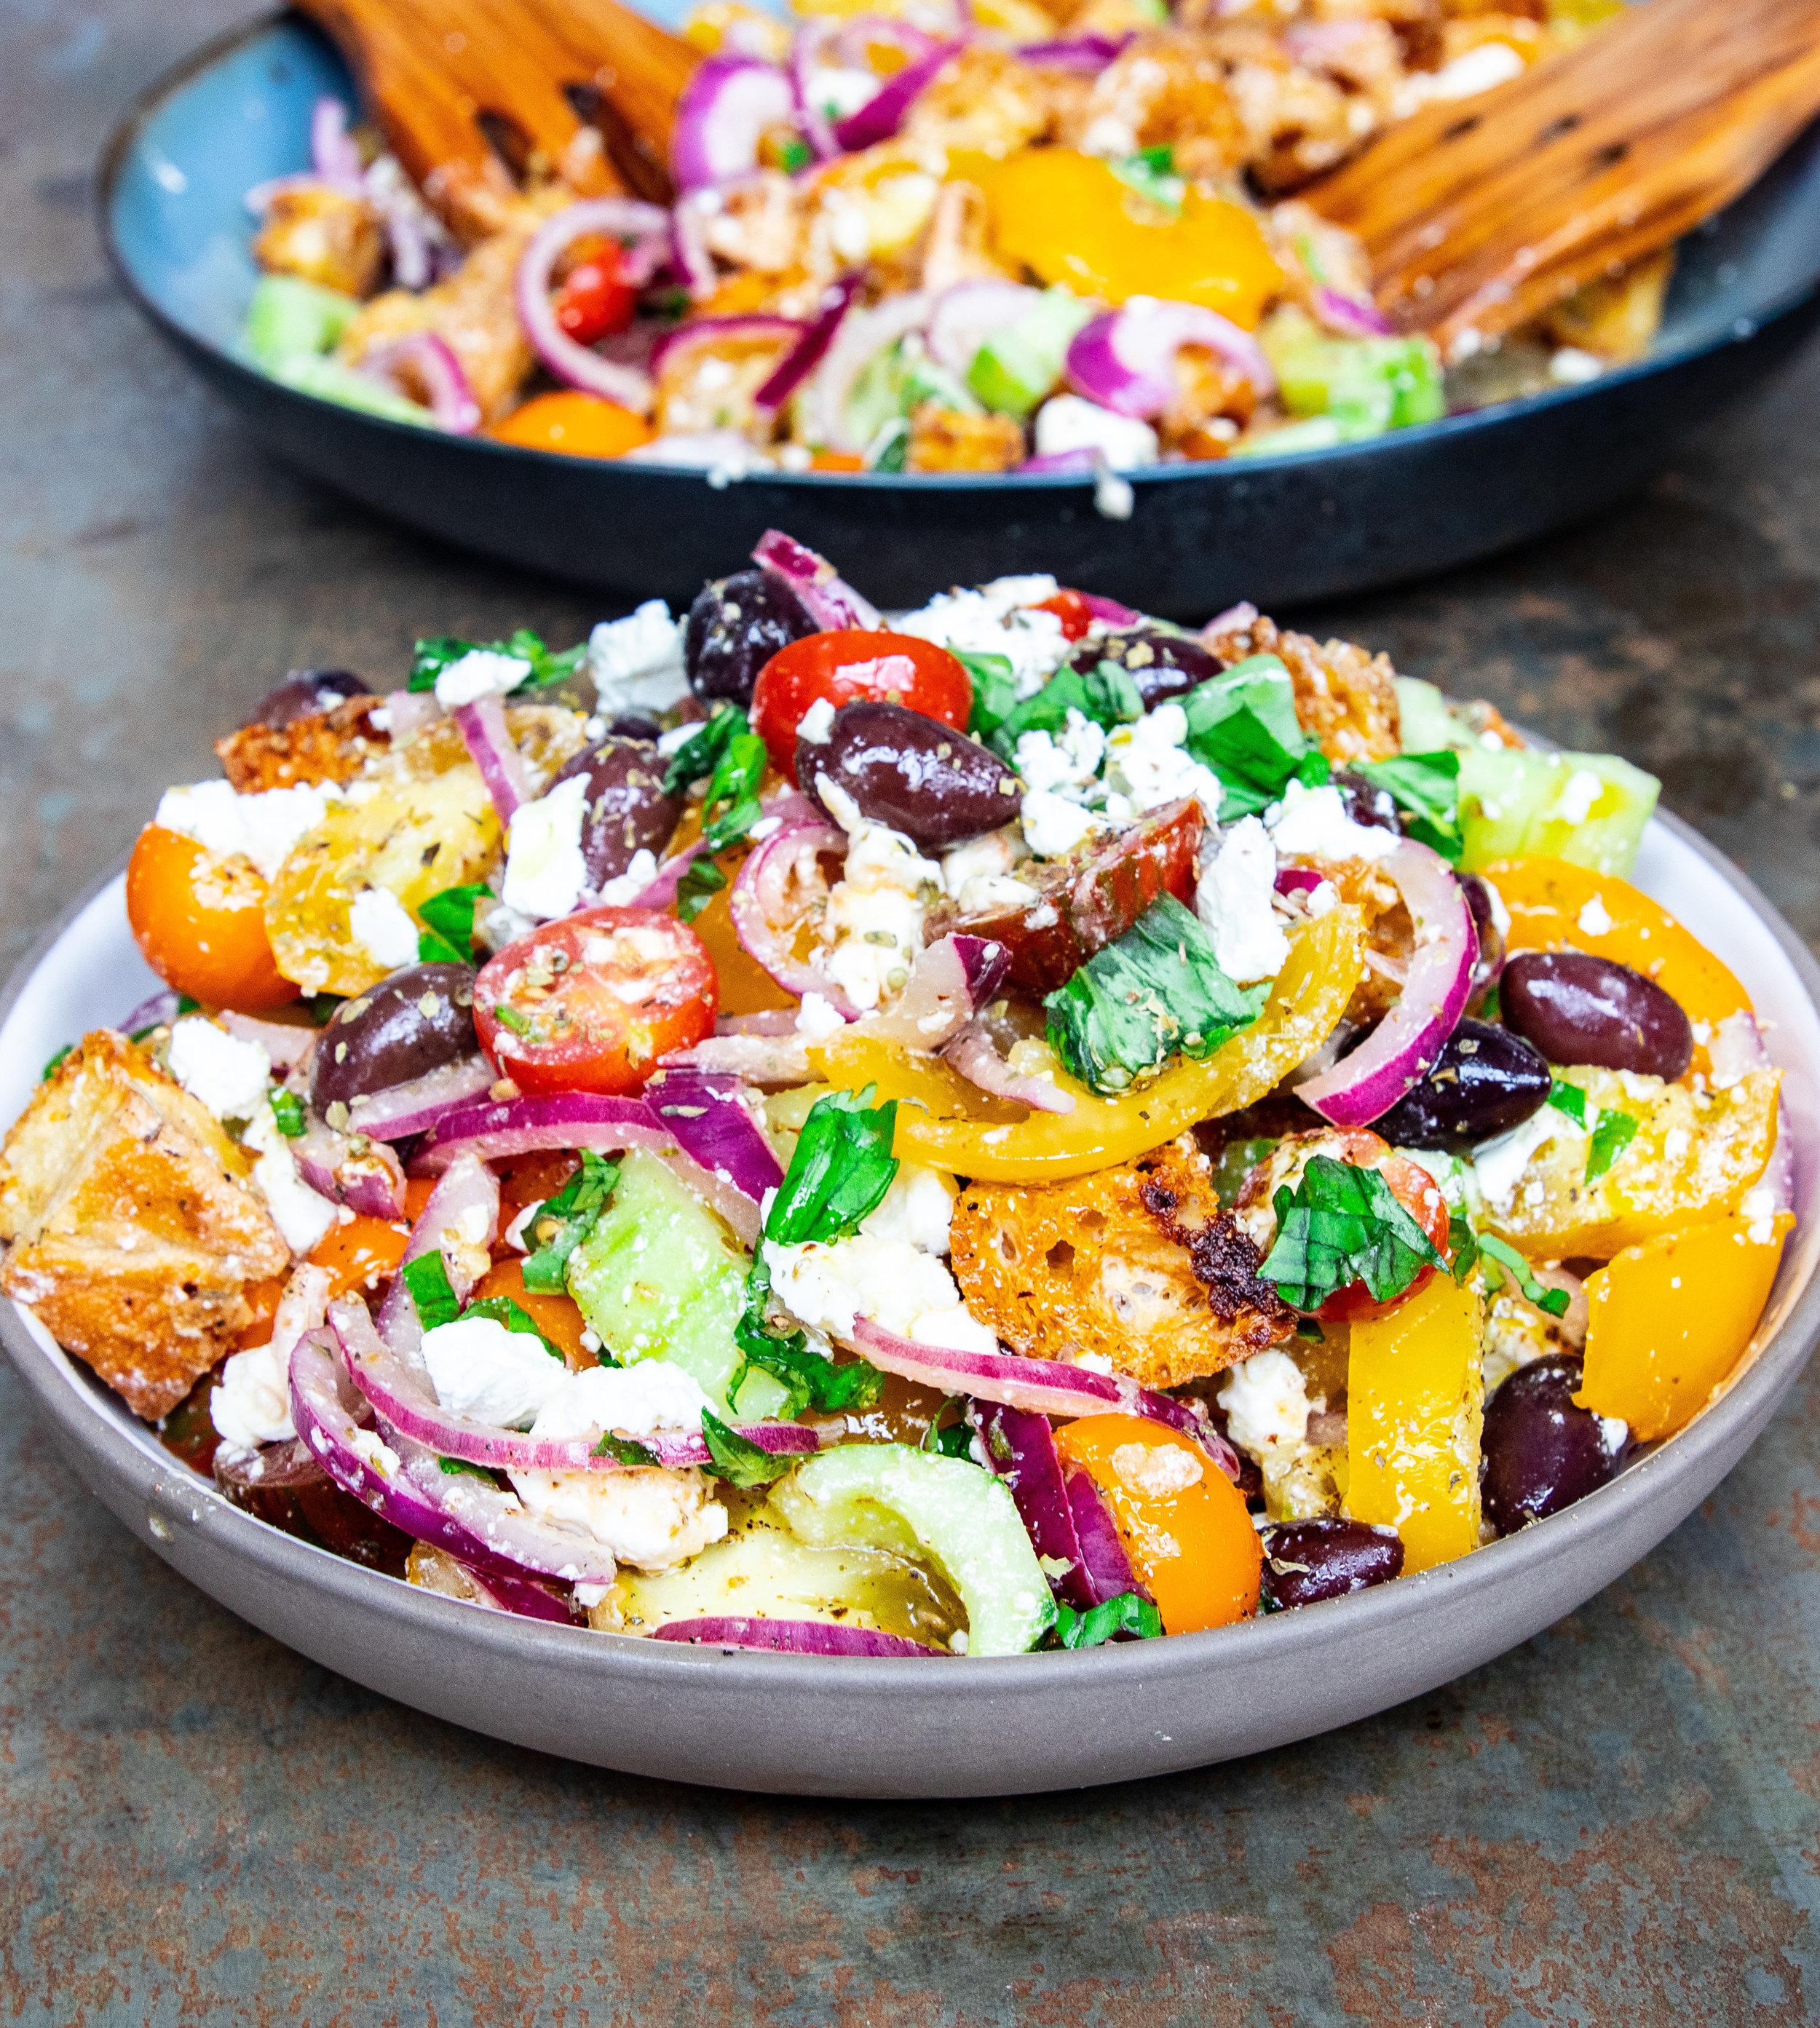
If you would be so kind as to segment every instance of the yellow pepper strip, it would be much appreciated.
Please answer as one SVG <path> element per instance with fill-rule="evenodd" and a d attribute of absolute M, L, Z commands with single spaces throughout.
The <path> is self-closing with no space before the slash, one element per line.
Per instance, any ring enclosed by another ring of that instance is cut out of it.
<path fill-rule="evenodd" d="M 1356 1320 L 1352 1324 L 1348 1396 L 1348 1514 L 1354 1519 L 1396 1529 L 1404 1545 L 1406 1573 L 1423 1570 L 1465 1556 L 1478 1547 L 1480 1528 L 1479 1470 L 1482 1415 L 1481 1301 L 1477 1292 L 1438 1274 L 1415 1294 L 1382 1316 Z"/>
<path fill-rule="evenodd" d="M 1674 1434 L 1692 1419 L 1743 1355 L 1760 1320 L 1793 1218 L 1786 1213 L 1758 1223 L 1736 1216 L 1659 1236 L 1619 1253 L 1587 1279 L 1589 1323 L 1580 1404 L 1626 1422 L 1637 1438 L 1652 1441 Z"/>
<path fill-rule="evenodd" d="M 1054 1081 L 1076 1100 L 1072 1113 L 1017 1115 L 1021 1108 L 987 1100 L 938 1060 L 849 1030 L 808 1051 L 811 1063 L 829 1082 L 852 1090 L 875 1084 L 879 1099 L 900 1101 L 893 1152 L 898 1156 L 985 1182 L 1015 1182 L 1062 1180 L 1110 1167 L 1162 1146 L 1196 1122 L 1241 1109 L 1263 1097 L 1325 1041 L 1337 1024 L 1363 970 L 1359 923 L 1356 911 L 1340 907 L 1300 931 L 1259 1019 L 1201 1060 L 1181 1060 L 1141 1089 L 1115 1099 L 1101 1098 L 1057 1070 Z"/>

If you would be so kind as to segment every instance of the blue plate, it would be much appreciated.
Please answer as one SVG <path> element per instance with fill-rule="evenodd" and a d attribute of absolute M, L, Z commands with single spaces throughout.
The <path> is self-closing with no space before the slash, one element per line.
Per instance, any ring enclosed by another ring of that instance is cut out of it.
<path fill-rule="evenodd" d="M 1677 439 L 1791 353 L 1820 314 L 1820 129 L 1811 131 L 1747 197 L 1685 243 L 1657 349 L 1644 361 L 1598 379 L 1327 452 L 1164 468 L 1133 476 L 1128 516 L 1101 514 L 1089 482 L 1055 477 L 764 475 L 715 487 L 702 474 L 568 457 L 390 423 L 281 387 L 242 361 L 237 339 L 254 278 L 246 191 L 307 164 L 310 108 L 323 92 L 354 99 L 348 72 L 328 44 L 294 16 L 265 18 L 209 45 L 151 88 L 127 117 L 102 160 L 100 195 L 103 235 L 123 283 L 151 319 L 278 453 L 382 512 L 470 550 L 616 591 L 687 600 L 705 579 L 732 568 L 767 527 L 780 526 L 838 561 L 882 604 L 919 603 L 935 587 L 1044 569 L 1160 613 L 1196 619 L 1241 597 L 1282 606 L 1422 575 L 1523 539 L 1603 506 L 1663 462 Z"/>

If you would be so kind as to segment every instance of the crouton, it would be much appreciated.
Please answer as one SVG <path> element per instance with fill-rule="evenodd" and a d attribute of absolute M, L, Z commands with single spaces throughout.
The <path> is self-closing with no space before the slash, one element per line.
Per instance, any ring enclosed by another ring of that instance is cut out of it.
<path fill-rule="evenodd" d="M 88 1364 L 142 1416 L 154 1419 L 174 1408 L 253 1320 L 246 1286 L 284 1270 L 290 1252 L 254 1186 L 245 1159 L 210 1114 L 141 1049 L 109 1031 L 91 1032 L 42 1086 L 0 1149 L 0 1238 L 12 1242 L 0 1268 L 0 1290 L 29 1306 L 63 1348 Z"/>
<path fill-rule="evenodd" d="M 1335 638 L 1319 644 L 1311 637 L 1279 629 L 1267 616 L 1239 617 L 1206 643 L 1228 668 L 1255 654 L 1273 653 L 1282 660 L 1290 672 L 1298 722 L 1331 761 L 1388 758 L 1400 751 L 1400 725 L 1393 668 L 1388 657 Z"/>
<path fill-rule="evenodd" d="M 362 198 L 342 192 L 325 183 L 313 183 L 276 192 L 269 200 L 264 226 L 253 242 L 254 258 L 264 272 L 294 276 L 351 296 L 366 297 L 378 282 L 384 258 L 387 239 L 378 212 Z"/>
<path fill-rule="evenodd" d="M 327 712 L 304 716 L 279 727 L 250 723 L 216 742 L 215 748 L 229 783 L 238 794 L 250 794 L 300 783 L 347 783 L 389 744 L 389 734 L 369 722 L 383 700 L 364 694 L 345 699 Z"/>

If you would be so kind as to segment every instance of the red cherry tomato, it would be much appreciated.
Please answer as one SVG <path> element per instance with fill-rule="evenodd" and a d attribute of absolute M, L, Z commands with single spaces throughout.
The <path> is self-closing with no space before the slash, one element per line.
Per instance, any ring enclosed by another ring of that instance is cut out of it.
<path fill-rule="evenodd" d="M 693 931 L 671 916 L 646 909 L 608 906 L 587 910 L 541 927 L 500 951 L 482 970 L 476 982 L 474 1012 L 481 1045 L 499 1071 L 527 1093 L 628 1093 L 642 1086 L 663 1054 L 692 1045 L 712 1031 L 717 1009 L 717 985 L 712 960 Z"/>
<path fill-rule="evenodd" d="M 774 766 L 794 783 L 797 727 L 811 705 L 824 698 L 837 707 L 854 700 L 878 698 L 897 702 L 964 732 L 972 708 L 972 682 L 962 663 L 945 649 L 918 638 L 886 631 L 836 630 L 805 637 L 778 651 L 760 672 L 753 695 L 750 722 L 764 740 Z"/>
<path fill-rule="evenodd" d="M 1394 1196 L 1426 1234 L 1444 1260 L 1448 1256 L 1450 1219 L 1446 1199 L 1433 1177 L 1421 1166 L 1393 1153 L 1381 1137 L 1367 1130 L 1346 1131 L 1347 1150 L 1343 1158 L 1357 1166 L 1376 1168 Z M 1419 1292 L 1432 1278 L 1435 1270 L 1424 1267 L 1404 1291 L 1385 1303 L 1374 1301 L 1363 1281 L 1356 1282 L 1333 1294 L 1315 1314 L 1322 1321 L 1353 1321 L 1383 1316 Z"/>
<path fill-rule="evenodd" d="M 610 239 L 592 242 L 586 253 L 569 270 L 553 302 L 558 326 L 579 344 L 589 345 L 629 325 L 635 310 L 637 291 L 625 277 L 623 250 Z"/>
<path fill-rule="evenodd" d="M 1080 592 L 1064 588 L 1050 598 L 1039 602 L 1035 609 L 1052 612 L 1059 619 L 1065 637 L 1071 641 L 1081 640 L 1091 629 L 1093 616 L 1086 599 Z"/>

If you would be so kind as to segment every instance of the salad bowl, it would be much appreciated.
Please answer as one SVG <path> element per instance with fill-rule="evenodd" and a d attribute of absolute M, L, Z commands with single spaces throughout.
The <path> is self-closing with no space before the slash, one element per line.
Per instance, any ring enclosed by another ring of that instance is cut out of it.
<path fill-rule="evenodd" d="M 1107 488 L 1078 475 L 752 473 L 741 478 L 616 460 L 576 457 L 396 422 L 302 394 L 248 364 L 239 339 L 256 279 L 245 193 L 306 161 L 312 109 L 320 96 L 354 97 L 347 72 L 328 45 L 294 15 L 260 19 L 200 50 L 147 91 L 117 133 L 101 165 L 102 232 L 124 287 L 162 334 L 241 413 L 272 451 L 380 512 L 460 546 L 560 578 L 685 601 L 722 557 L 745 553 L 767 526 L 785 525 L 823 553 L 867 553 L 873 590 L 887 604 L 914 601 L 929 587 L 1038 569 L 1097 586 L 1144 610 L 1180 617 L 1211 612 L 1243 595 L 1283 605 L 1415 578 L 1520 541 L 1602 507 L 1661 464 L 1678 438 L 1791 353 L 1820 313 L 1820 139 L 1809 133 L 1750 194 L 1683 243 L 1664 324 L 1648 357 L 1592 379 L 1330 450 L 1149 468 Z"/>
<path fill-rule="evenodd" d="M 178 1460 L 13 1303 L 0 1307 L 0 1336 L 48 1429 L 80 1479 L 153 1552 L 228 1608 L 305 1656 L 414 1708 L 513 1743 L 627 1772 L 750 1790 L 858 1797 L 975 1796 L 1067 1789 L 1178 1771 L 1304 1739 L 1422 1694 L 1511 1649 L 1578 1607 L 1646 1553 L 1703 1499 L 1749 1446 L 1800 1375 L 1820 1327 L 1820 968 L 1747 879 L 1682 823 L 1659 816 L 1648 827 L 1633 878 L 1738 974 L 1764 1020 L 1793 1138 L 1796 1229 L 1752 1348 L 1721 1393 L 1683 1431 L 1567 1510 L 1449 1565 L 1319 1606 L 1160 1641 L 910 1667 L 894 1660 L 730 1651 L 597 1633 L 492 1612 L 389 1578 L 279 1531 L 233 1505 Z M 0 1123 L 27 1104 L 43 1062 L 85 1025 L 116 1018 L 154 983 L 132 942 L 117 872 L 50 929 L 0 999 Z"/>

